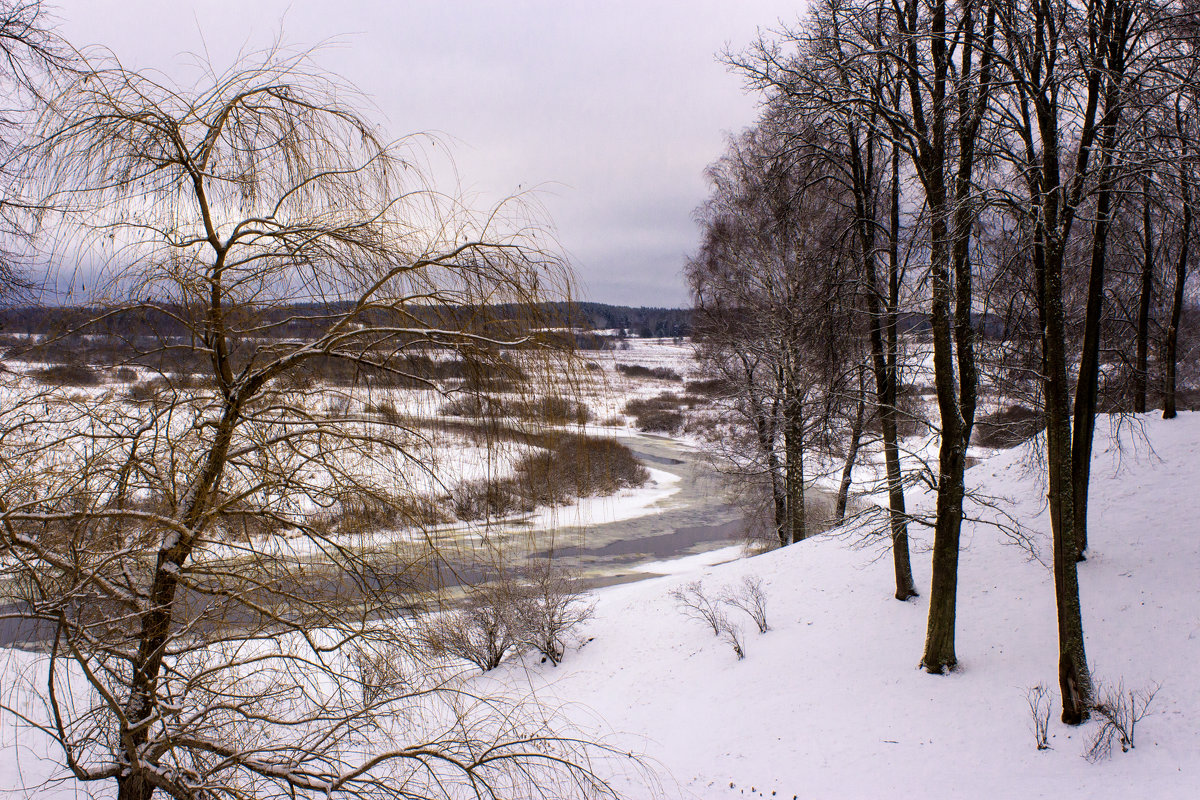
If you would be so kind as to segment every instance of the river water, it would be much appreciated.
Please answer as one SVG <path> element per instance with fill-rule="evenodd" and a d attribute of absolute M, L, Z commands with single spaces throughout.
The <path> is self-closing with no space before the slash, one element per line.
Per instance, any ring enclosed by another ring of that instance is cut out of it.
<path fill-rule="evenodd" d="M 526 559 L 553 556 L 556 563 L 578 571 L 583 588 L 621 583 L 653 576 L 654 572 L 638 567 L 653 562 L 673 559 L 725 546 L 742 536 L 746 524 L 741 509 L 726 502 L 719 477 L 694 448 L 669 438 L 643 434 L 619 437 L 646 466 L 677 476 L 676 488 L 637 517 L 597 523 L 583 523 L 566 510 L 555 516 L 556 525 L 524 523 L 516 520 L 493 524 L 486 533 L 460 528 L 446 533 L 445 561 L 434 567 L 430 582 L 446 588 L 474 582 L 493 576 L 498 562 L 517 567 Z M 4 616 L 18 610 L 11 605 L 0 607 L 0 646 L 30 645 L 51 635 L 50 626 Z M 305 587 L 284 587 L 313 595 L 334 595 L 348 600 L 349 589 L 338 578 L 315 569 L 309 575 Z M 412 562 L 400 558 L 396 570 L 405 571 Z M 238 624 L 238 620 L 224 617 L 224 624 Z M 386 581 L 386 567 L 378 573 Z"/>

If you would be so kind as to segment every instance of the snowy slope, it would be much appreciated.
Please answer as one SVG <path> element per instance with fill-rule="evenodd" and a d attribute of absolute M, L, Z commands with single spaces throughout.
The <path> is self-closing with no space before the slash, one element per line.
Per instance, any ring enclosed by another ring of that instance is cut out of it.
<path fill-rule="evenodd" d="M 890 597 L 891 563 L 871 549 L 852 549 L 844 539 L 825 537 L 764 555 L 710 567 L 700 565 L 665 578 L 604 590 L 585 636 L 595 638 L 556 669 L 517 662 L 501 667 L 515 683 L 530 679 L 542 696 L 589 709 L 648 757 L 669 796 L 716 798 L 757 796 L 790 798 L 981 797 L 1195 798 L 1200 792 L 1200 420 L 1194 413 L 1167 423 L 1149 416 L 1139 419 L 1144 436 L 1126 425 L 1120 451 L 1109 442 L 1109 425 L 1099 423 L 1091 508 L 1092 553 L 1080 570 L 1089 657 L 1098 679 L 1137 688 L 1162 683 L 1150 715 L 1137 728 L 1136 749 L 1095 765 L 1082 758 L 1085 740 L 1097 723 L 1074 730 L 1057 722 L 1057 707 L 1050 729 L 1052 750 L 1036 751 L 1025 691 L 1040 682 L 1057 690 L 1055 620 L 1050 570 L 990 525 L 967 524 L 959 583 L 958 672 L 941 678 L 919 671 L 927 602 L 898 603 Z M 713 594 L 753 574 L 767 586 L 771 631 L 760 636 L 746 616 L 747 659 L 741 661 L 700 623 L 681 616 L 667 594 L 673 587 L 699 577 Z M 1017 450 L 1002 453 L 967 473 L 973 486 L 1006 499 L 1000 507 L 1024 523 L 1049 558 L 1043 491 Z M 928 557 L 915 530 L 917 585 L 929 586 Z M 631 785 L 632 796 L 646 796 L 651 790 Z"/>
<path fill-rule="evenodd" d="M 528 657 L 512 660 L 477 680 L 482 691 L 504 686 L 562 708 L 582 730 L 640 755 L 658 779 L 603 763 L 631 798 L 1043 798 L 1195 798 L 1200 790 L 1200 415 L 1187 414 L 1169 423 L 1147 416 L 1122 430 L 1120 451 L 1108 441 L 1109 424 L 1098 424 L 1091 511 L 1092 552 L 1080 570 L 1089 656 L 1097 677 L 1135 688 L 1162 683 L 1152 712 L 1137 728 L 1137 749 L 1093 765 L 1081 756 L 1094 723 L 1076 730 L 1051 721 L 1051 751 L 1035 750 L 1025 691 L 1040 682 L 1056 689 L 1055 621 L 1050 571 L 992 525 L 965 525 L 959 588 L 958 672 L 940 678 L 918 670 L 927 603 L 894 601 L 890 560 L 876 549 L 850 547 L 854 535 L 828 536 L 744 560 L 731 548 L 652 567 L 668 576 L 601 590 L 583 636 L 588 642 L 556 669 Z M 667 593 L 687 581 L 701 579 L 712 595 L 748 575 L 762 578 L 772 630 L 762 635 L 741 615 L 748 656 L 741 662 L 700 623 L 680 615 Z M 1017 450 L 1002 452 L 967 472 L 973 487 L 994 497 L 1048 554 L 1042 489 Z M 10 718 L 0 720 L 0 796 L 52 774 L 45 743 L 20 732 Z M 914 564 L 920 589 L 929 586 L 927 534 L 914 529 Z M 73 797 L 77 788 L 68 782 L 49 787 L 46 796 Z M 18 669 L 27 657 L 11 652 L 0 659 L 0 668 Z"/>

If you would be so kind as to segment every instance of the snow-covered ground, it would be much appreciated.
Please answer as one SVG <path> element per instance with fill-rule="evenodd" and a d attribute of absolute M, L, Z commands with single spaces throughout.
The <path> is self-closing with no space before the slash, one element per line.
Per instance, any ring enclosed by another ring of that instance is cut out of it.
<path fill-rule="evenodd" d="M 1043 485 L 1022 448 L 996 453 L 967 472 L 973 489 L 996 500 L 996 508 L 975 507 L 964 530 L 958 601 L 958 672 L 937 678 L 918 669 L 926 620 L 927 598 L 901 604 L 893 599 L 891 558 L 854 531 L 842 531 L 749 559 L 731 547 L 639 569 L 667 576 L 600 590 L 578 646 L 557 669 L 529 657 L 511 659 L 494 672 L 475 678 L 481 691 L 499 687 L 560 707 L 582 729 L 638 754 L 658 778 L 649 785 L 632 772 L 616 780 L 631 798 L 873 798 L 918 796 L 965 798 L 1192 798 L 1200 795 L 1200 441 L 1200 413 L 1165 422 L 1150 414 L 1114 428 L 1099 420 L 1091 497 L 1089 560 L 1079 567 L 1090 664 L 1100 682 L 1134 689 L 1161 686 L 1148 715 L 1137 727 L 1136 749 L 1093 764 L 1081 757 L 1097 722 L 1073 730 L 1051 718 L 1049 751 L 1036 750 L 1026 693 L 1040 683 L 1057 694 L 1057 644 Z M 677 610 L 670 590 L 697 579 L 713 597 L 750 575 L 762 580 L 771 630 L 761 636 L 742 612 L 727 611 L 742 626 L 747 658 L 738 661 L 729 645 Z M 53 751 L 0 712 L 0 798 L 53 774 Z M 625 384 L 614 363 L 638 363 L 690 372 L 688 347 L 660 342 L 602 355 L 603 375 L 619 391 L 605 392 L 596 420 L 616 412 L 628 393 L 655 394 L 681 385 Z M 546 521 L 570 524 L 649 513 L 676 489 L 671 474 L 652 469 L 654 484 L 547 512 Z M 929 532 L 913 527 L 913 560 L 919 589 L 929 592 Z M 992 523 L 1001 512 L 1006 527 L 1018 522 L 1040 560 Z M 87 796 L 68 781 L 32 796 Z M 0 671 L 28 663 L 30 656 L 0 653 Z M 913 510 L 927 509 L 933 498 L 909 496 Z"/>
<path fill-rule="evenodd" d="M 1122 429 L 1120 450 L 1107 440 L 1109 425 L 1101 419 L 1091 493 L 1091 556 L 1080 568 L 1088 651 L 1093 671 L 1103 684 L 1123 680 L 1126 690 L 1162 685 L 1148 715 L 1136 729 L 1136 749 L 1095 764 L 1082 758 L 1086 741 L 1099 723 L 1070 729 L 1052 718 L 1049 750 L 1036 750 L 1026 690 L 1040 683 L 1057 691 L 1056 627 L 1051 572 L 992 525 L 966 524 L 959 585 L 957 647 L 961 668 L 947 677 L 930 676 L 919 669 L 927 601 L 900 603 L 891 598 L 891 563 L 871 549 L 852 549 L 845 538 L 827 536 L 763 555 L 709 566 L 735 555 L 725 550 L 674 563 L 669 577 L 602 590 L 584 636 L 591 640 L 557 668 L 517 661 L 501 666 L 501 677 L 521 686 L 529 679 L 544 699 L 584 708 L 616 731 L 657 770 L 667 797 L 874 798 L 916 796 L 979 798 L 1194 798 L 1200 790 L 1200 495 L 1200 415 L 1186 414 L 1168 423 L 1149 415 Z M 681 615 L 667 593 L 697 578 L 711 594 L 755 575 L 766 586 L 771 630 L 762 636 L 743 615 L 747 657 L 741 661 L 702 624 Z M 1002 453 L 968 471 L 972 485 L 998 498 L 1046 553 L 1048 524 L 1038 477 L 1026 468 L 1021 448 Z M 929 559 L 916 530 L 916 577 L 923 592 L 929 585 Z M 629 786 L 632 797 L 650 796 L 645 786 Z"/>

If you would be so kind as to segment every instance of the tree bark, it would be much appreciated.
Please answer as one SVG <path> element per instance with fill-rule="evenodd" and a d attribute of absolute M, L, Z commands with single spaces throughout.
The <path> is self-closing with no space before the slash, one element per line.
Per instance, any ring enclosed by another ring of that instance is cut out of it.
<path fill-rule="evenodd" d="M 1133 407 L 1135 412 L 1144 413 L 1147 409 L 1148 368 L 1150 314 L 1153 296 L 1153 281 L 1155 261 L 1155 251 L 1150 198 L 1150 174 L 1143 177 L 1142 203 L 1143 253 L 1138 313 L 1136 325 L 1136 347 L 1133 395 Z"/>
<path fill-rule="evenodd" d="M 860 367 L 856 412 L 851 427 L 846 459 L 843 468 L 836 502 L 835 517 L 838 524 L 844 522 L 848 501 L 848 497 L 852 482 L 852 474 L 860 447 L 865 420 L 866 398 L 866 391 L 864 379 Z"/>
<path fill-rule="evenodd" d="M 1164 358 L 1165 375 L 1163 415 L 1164 420 L 1174 418 L 1177 414 L 1176 401 L 1177 383 L 1178 333 L 1181 322 L 1190 248 L 1191 229 L 1193 220 L 1191 201 L 1190 180 L 1187 174 L 1187 167 L 1181 161 L 1180 178 L 1183 197 L 1183 216 L 1180 249 L 1176 264 L 1174 288 L 1170 323 L 1167 330 Z"/>
<path fill-rule="evenodd" d="M 798 395 L 798 391 L 793 378 L 789 374 L 785 394 L 784 422 L 785 480 L 788 523 L 791 543 L 799 542 L 807 536 L 805 513 L 804 460 L 803 448 L 804 444 L 803 398 Z"/>

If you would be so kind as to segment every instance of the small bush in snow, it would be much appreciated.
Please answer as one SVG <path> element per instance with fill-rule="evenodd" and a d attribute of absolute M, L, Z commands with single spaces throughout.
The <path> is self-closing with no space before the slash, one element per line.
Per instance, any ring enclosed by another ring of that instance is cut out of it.
<path fill-rule="evenodd" d="M 566 637 L 593 614 L 594 606 L 585 602 L 577 586 L 579 576 L 564 568 L 554 566 L 549 559 L 541 559 L 533 566 L 521 571 L 519 577 L 521 583 L 517 603 L 519 631 L 518 636 L 523 644 L 540 653 L 556 667 L 565 654 Z"/>
<path fill-rule="evenodd" d="M 406 682 L 402 667 L 403 655 L 398 644 L 393 642 L 360 642 L 349 647 L 347 652 L 352 672 L 359 685 L 364 705 L 370 707 L 380 704 L 394 696 L 396 691 Z"/>
<path fill-rule="evenodd" d="M 485 672 L 497 667 L 509 650 L 517 646 L 521 639 L 518 621 L 520 617 L 518 598 L 514 596 L 511 583 L 503 581 L 496 584 L 473 587 L 468 591 L 465 608 L 433 618 L 425 632 L 426 645 L 434 655 L 457 657 L 473 663 Z"/>
<path fill-rule="evenodd" d="M 676 588 L 670 592 L 670 596 L 676 603 L 682 613 L 703 622 L 709 626 L 715 636 L 721 637 L 723 624 L 728 622 L 724 614 L 716 603 L 706 595 L 701 581 L 697 580 Z"/>
<path fill-rule="evenodd" d="M 1048 731 L 1053 703 L 1053 693 L 1041 684 L 1028 689 L 1026 695 L 1032 719 L 1032 730 L 1034 734 L 1036 747 L 1038 751 L 1051 749 L 1048 743 Z"/>
<path fill-rule="evenodd" d="M 721 600 L 726 604 L 743 611 L 754 621 L 760 633 L 765 633 L 769 628 L 766 613 L 766 596 L 762 586 L 762 580 L 756 577 L 745 576 L 740 586 L 736 588 L 727 588 L 722 595 Z"/>
<path fill-rule="evenodd" d="M 1092 710 L 1100 717 L 1100 725 L 1089 739 L 1084 756 L 1090 762 L 1096 762 L 1107 758 L 1111 755 L 1114 738 L 1119 744 L 1123 753 L 1135 747 L 1135 727 L 1149 712 L 1149 708 L 1161 687 L 1157 684 L 1145 689 L 1126 691 L 1121 680 L 1115 688 L 1098 685 Z"/>
<path fill-rule="evenodd" d="M 741 628 L 728 620 L 723 614 L 718 623 L 720 637 L 730 645 L 739 661 L 745 658 L 744 640 L 743 639 Z"/>

